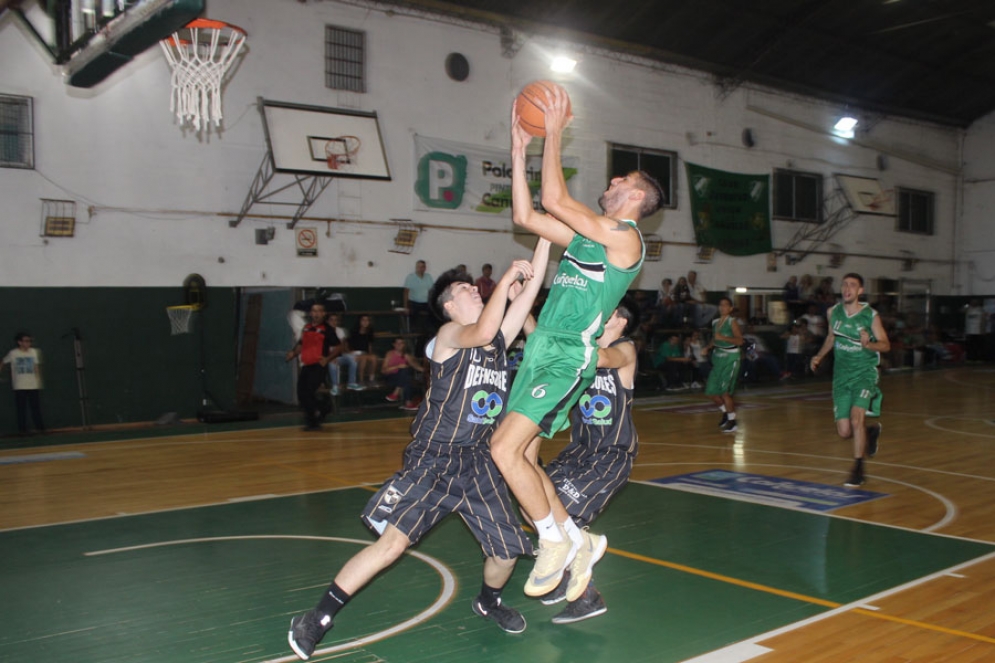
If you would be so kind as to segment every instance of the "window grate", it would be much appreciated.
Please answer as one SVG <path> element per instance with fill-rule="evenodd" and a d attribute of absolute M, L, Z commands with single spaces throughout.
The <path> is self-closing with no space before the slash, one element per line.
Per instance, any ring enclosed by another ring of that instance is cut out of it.
<path fill-rule="evenodd" d="M 926 235 L 934 235 L 934 194 L 931 192 L 900 188 L 898 188 L 898 216 L 897 227 L 898 231 Z"/>
<path fill-rule="evenodd" d="M 33 169 L 34 165 L 32 98 L 7 95 L 0 95 L 0 167 Z"/>
<path fill-rule="evenodd" d="M 773 198 L 774 205 L 773 218 L 795 221 L 820 223 L 823 221 L 822 214 L 822 199 L 823 179 L 821 174 L 776 169 L 774 173 Z"/>
<path fill-rule="evenodd" d="M 326 87 L 332 89 L 365 93 L 365 33 L 327 24 L 325 34 Z"/>

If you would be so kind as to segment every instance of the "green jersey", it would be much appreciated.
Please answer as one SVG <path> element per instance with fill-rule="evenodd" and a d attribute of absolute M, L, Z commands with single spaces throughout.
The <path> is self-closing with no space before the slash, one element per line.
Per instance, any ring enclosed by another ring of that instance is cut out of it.
<path fill-rule="evenodd" d="M 538 321 L 538 330 L 555 334 L 580 335 L 585 344 L 593 345 L 594 341 L 602 332 L 604 324 L 611 315 L 641 268 L 645 254 L 644 244 L 639 261 L 627 268 L 620 268 L 608 263 L 605 246 L 576 233 L 563 255 Z M 638 234 L 635 222 L 626 220 Z"/>
<path fill-rule="evenodd" d="M 858 311 L 852 315 L 848 315 L 842 303 L 829 308 L 828 319 L 830 330 L 834 335 L 834 381 L 847 381 L 873 375 L 876 380 L 880 353 L 861 347 L 860 332 L 865 329 L 871 336 L 871 341 L 876 341 L 872 332 L 872 325 L 877 312 L 866 303 L 860 303 Z"/>
<path fill-rule="evenodd" d="M 714 338 L 716 334 L 729 338 L 733 338 L 733 319 L 731 315 L 724 318 L 718 318 L 712 321 L 713 333 L 713 345 L 715 350 L 723 353 L 739 352 L 739 347 L 730 341 L 719 340 Z"/>

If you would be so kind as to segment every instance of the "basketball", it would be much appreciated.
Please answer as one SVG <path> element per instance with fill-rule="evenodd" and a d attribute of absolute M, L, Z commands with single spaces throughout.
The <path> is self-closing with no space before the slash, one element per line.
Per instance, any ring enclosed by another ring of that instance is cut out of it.
<path fill-rule="evenodd" d="M 524 87 L 516 99 L 515 108 L 522 128 L 532 136 L 545 137 L 545 120 L 544 113 L 540 107 L 535 104 L 535 99 L 545 103 L 549 98 L 548 94 L 556 87 L 560 87 L 555 83 L 546 80 L 532 81 Z M 569 115 L 570 109 L 570 102 L 568 97 L 567 102 Z"/>

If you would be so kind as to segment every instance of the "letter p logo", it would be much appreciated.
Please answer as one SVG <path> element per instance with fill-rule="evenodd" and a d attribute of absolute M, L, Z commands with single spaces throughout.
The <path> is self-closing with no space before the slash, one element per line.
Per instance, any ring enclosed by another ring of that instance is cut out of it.
<path fill-rule="evenodd" d="M 465 156 L 457 156 L 439 152 L 430 152 L 419 160 L 415 185 L 415 191 L 422 203 L 430 207 L 448 209 L 456 209 L 461 205 L 465 186 L 467 160 Z"/>

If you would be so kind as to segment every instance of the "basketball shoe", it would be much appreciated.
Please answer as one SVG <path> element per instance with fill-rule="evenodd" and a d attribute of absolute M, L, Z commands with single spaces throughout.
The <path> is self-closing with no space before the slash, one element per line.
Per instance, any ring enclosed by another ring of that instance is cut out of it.
<path fill-rule="evenodd" d="M 607 548 L 607 538 L 603 535 L 592 535 L 586 527 L 582 530 L 583 542 L 569 567 L 569 580 L 564 597 L 570 602 L 575 601 L 583 595 L 592 577 L 593 567 L 603 556 Z"/>
<path fill-rule="evenodd" d="M 591 618 L 605 613 L 607 609 L 599 592 L 593 587 L 587 587 L 579 599 L 570 603 L 558 614 L 551 619 L 554 624 L 567 624 Z"/>
<path fill-rule="evenodd" d="M 514 634 L 521 633 L 526 629 L 526 621 L 520 612 L 512 608 L 502 605 L 500 597 L 498 598 L 496 604 L 488 608 L 485 608 L 479 596 L 472 602 L 472 609 L 478 615 L 494 622 L 505 632 Z"/>
<path fill-rule="evenodd" d="M 332 626 L 331 619 L 325 617 L 325 624 L 317 611 L 312 609 L 302 615 L 293 617 L 288 635 L 288 641 L 292 649 L 300 659 L 307 660 L 313 653 L 318 643 Z"/>
<path fill-rule="evenodd" d="M 540 539 L 536 562 L 524 588 L 525 595 L 535 597 L 540 597 L 554 590 L 561 581 L 565 570 L 573 560 L 577 552 L 577 548 L 570 538 L 564 534 L 562 541 L 556 542 L 546 539 Z"/>

